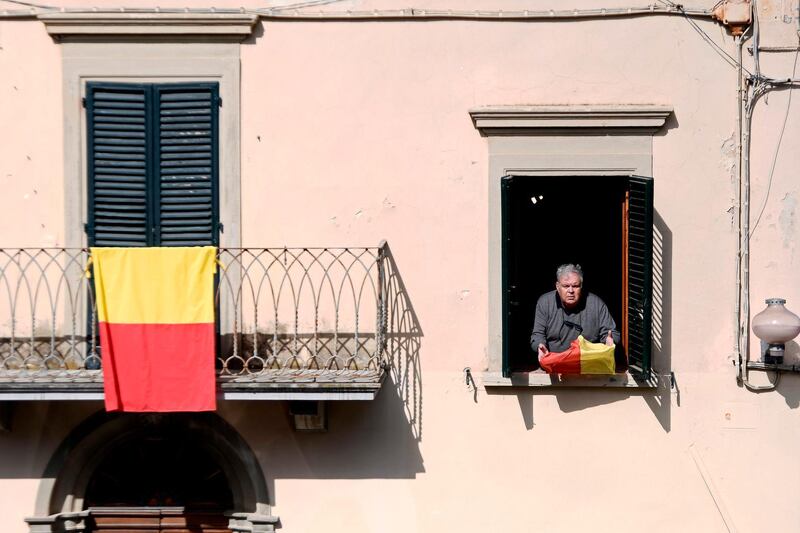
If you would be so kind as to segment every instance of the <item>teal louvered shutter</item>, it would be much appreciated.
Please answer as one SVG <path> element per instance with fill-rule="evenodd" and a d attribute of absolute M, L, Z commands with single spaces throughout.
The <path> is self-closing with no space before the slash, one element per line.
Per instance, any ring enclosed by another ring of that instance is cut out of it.
<path fill-rule="evenodd" d="M 633 176 L 628 178 L 629 199 L 628 216 L 628 338 L 627 352 L 631 372 L 643 378 L 649 378 L 651 366 L 652 303 L 653 277 L 652 273 L 653 257 L 653 199 L 654 190 L 652 178 Z"/>
<path fill-rule="evenodd" d="M 162 246 L 218 245 L 218 110 L 219 106 L 218 85 L 214 83 L 202 84 L 172 84 L 155 86 L 155 104 L 158 126 L 158 138 L 155 146 L 157 163 L 155 172 L 156 204 L 154 208 L 156 244 Z"/>
<path fill-rule="evenodd" d="M 91 246 L 174 246 L 217 245 L 219 229 L 218 210 L 218 83 L 170 84 L 92 83 L 87 84 L 88 197 L 87 232 Z"/>
<path fill-rule="evenodd" d="M 87 230 L 90 246 L 146 246 L 149 242 L 150 213 L 148 207 L 148 154 L 149 150 L 148 89 L 147 85 L 89 83 L 87 87 L 86 102 L 87 115 L 88 173 L 88 205 Z"/>

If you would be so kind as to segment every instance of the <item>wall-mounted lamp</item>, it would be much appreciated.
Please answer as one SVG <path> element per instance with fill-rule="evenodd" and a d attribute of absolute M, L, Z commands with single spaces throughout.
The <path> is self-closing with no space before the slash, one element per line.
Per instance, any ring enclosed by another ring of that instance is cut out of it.
<path fill-rule="evenodd" d="M 781 298 L 771 298 L 766 300 L 767 308 L 756 315 L 752 321 L 752 328 L 755 335 L 768 345 L 762 354 L 764 364 L 783 364 L 783 359 L 785 348 L 785 343 L 791 340 L 800 333 L 800 318 L 785 307 L 786 300 Z"/>

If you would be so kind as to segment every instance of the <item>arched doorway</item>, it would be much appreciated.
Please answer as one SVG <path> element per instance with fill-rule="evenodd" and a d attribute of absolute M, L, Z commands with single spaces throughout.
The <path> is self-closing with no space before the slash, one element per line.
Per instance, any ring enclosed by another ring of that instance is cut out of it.
<path fill-rule="evenodd" d="M 129 439 L 118 443 L 108 451 L 89 479 L 84 498 L 84 508 L 89 511 L 91 532 L 103 533 L 124 527 L 128 531 L 167 531 L 175 527 L 189 529 L 194 533 L 229 533 L 226 512 L 233 511 L 233 496 L 225 472 L 209 451 L 179 421 L 167 416 L 156 423 L 147 424 L 141 431 L 131 433 Z"/>
<path fill-rule="evenodd" d="M 174 531 L 197 533 L 226 533 L 234 531 L 272 531 L 277 518 L 270 516 L 266 487 L 258 461 L 250 448 L 233 428 L 214 413 L 191 414 L 187 413 L 139 415 L 98 413 L 76 428 L 62 444 L 51 460 L 43 477 L 37 502 L 37 516 L 26 520 L 37 531 L 62 531 L 67 525 L 69 531 L 104 533 L 112 531 L 163 533 Z"/>

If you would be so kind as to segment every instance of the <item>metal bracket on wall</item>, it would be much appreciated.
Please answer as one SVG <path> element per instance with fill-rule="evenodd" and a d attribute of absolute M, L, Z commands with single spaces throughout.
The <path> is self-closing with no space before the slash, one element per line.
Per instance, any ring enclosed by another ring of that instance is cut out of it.
<path fill-rule="evenodd" d="M 769 364 L 761 362 L 747 361 L 747 370 L 769 371 L 781 373 L 800 373 L 800 365 L 792 364 L 793 365 L 781 364 Z"/>

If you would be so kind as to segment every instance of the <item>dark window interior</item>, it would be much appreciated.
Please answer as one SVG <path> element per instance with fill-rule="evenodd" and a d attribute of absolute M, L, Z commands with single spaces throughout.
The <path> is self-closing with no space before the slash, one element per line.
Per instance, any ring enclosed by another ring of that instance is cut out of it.
<path fill-rule="evenodd" d="M 530 371 L 538 368 L 537 358 L 529 343 L 536 302 L 539 296 L 554 289 L 556 268 L 563 263 L 580 264 L 584 271 L 584 291 L 593 292 L 603 299 L 617 324 L 618 329 L 622 329 L 624 306 L 624 210 L 628 182 L 626 177 L 545 177 L 511 176 L 503 179 L 504 290 L 507 364 L 510 371 Z"/>
<path fill-rule="evenodd" d="M 94 472 L 88 485 L 85 498 L 85 507 L 129 507 L 182 506 L 188 509 L 229 511 L 233 506 L 233 499 L 227 478 L 216 460 L 200 443 L 200 437 L 187 432 L 182 426 L 169 427 L 163 423 L 150 430 L 114 446 L 102 460 Z"/>

